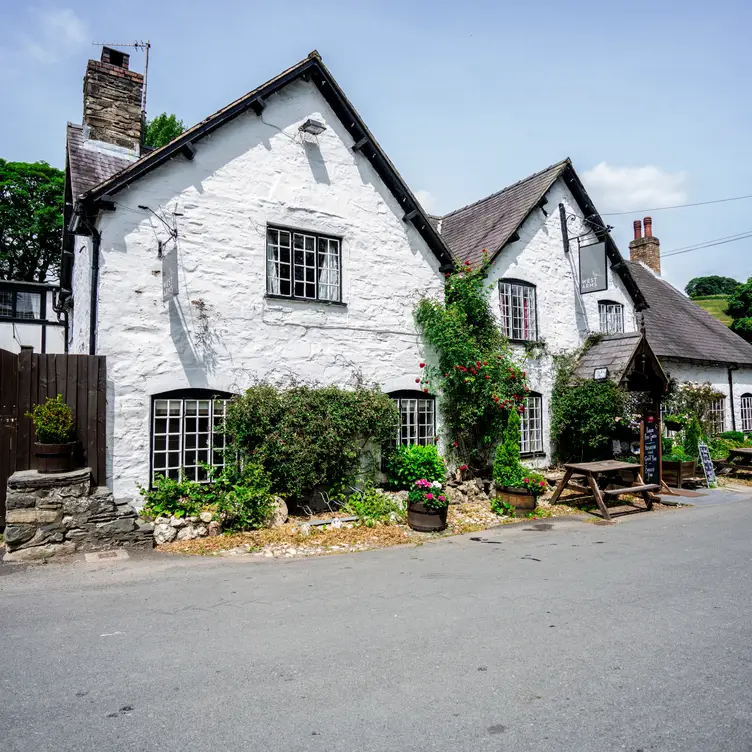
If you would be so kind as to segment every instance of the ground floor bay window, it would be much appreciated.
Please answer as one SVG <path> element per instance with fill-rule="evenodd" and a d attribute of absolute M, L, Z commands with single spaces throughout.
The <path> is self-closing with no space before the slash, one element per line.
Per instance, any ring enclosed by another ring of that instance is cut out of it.
<path fill-rule="evenodd" d="M 188 480 L 202 482 L 208 479 L 206 466 L 223 467 L 224 460 L 225 437 L 223 427 L 226 405 L 232 395 L 213 391 L 192 389 L 171 392 L 153 396 L 152 402 L 151 431 L 151 484 L 159 474 L 178 480 L 181 476 Z"/>
<path fill-rule="evenodd" d="M 409 445 L 414 444 L 425 445 L 434 444 L 436 433 L 435 410 L 435 399 L 420 392 L 403 391 L 390 394 L 394 400 L 400 414 L 400 420 L 396 440 L 398 445 Z"/>

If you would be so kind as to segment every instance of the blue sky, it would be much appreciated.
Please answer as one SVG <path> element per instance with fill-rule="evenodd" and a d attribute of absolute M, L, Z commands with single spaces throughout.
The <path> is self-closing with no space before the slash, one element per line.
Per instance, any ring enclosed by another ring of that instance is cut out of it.
<path fill-rule="evenodd" d="M 151 41 L 148 106 L 150 116 L 168 110 L 190 125 L 317 49 L 405 178 L 432 212 L 443 213 L 475 200 L 569 155 L 601 212 L 623 211 L 752 194 L 752 105 L 748 49 L 752 7 L 748 0 L 595 2 L 591 1 L 516 3 L 470 0 L 460 3 L 415 1 L 356 3 L 319 0 L 254 3 L 214 0 L 209 5 L 188 0 L 115 3 L 85 1 L 32 5 L 0 0 L 0 89 L 5 117 L 0 118 L 0 158 L 23 161 L 44 160 L 63 167 L 65 121 L 81 121 L 81 84 L 87 58 L 99 56 L 91 42 Z M 752 199 L 687 209 L 650 212 L 663 252 L 752 230 Z M 721 274 L 745 279 L 752 275 L 751 238 L 664 259 L 664 276 L 680 287 L 696 275 Z M 626 256 L 634 214 L 609 217 L 617 242 Z M 133 68 L 142 66 L 142 53 L 133 54 Z"/>

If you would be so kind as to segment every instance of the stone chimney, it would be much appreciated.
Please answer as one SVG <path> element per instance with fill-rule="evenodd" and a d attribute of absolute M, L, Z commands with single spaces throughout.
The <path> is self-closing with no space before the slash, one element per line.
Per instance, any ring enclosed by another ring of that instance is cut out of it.
<path fill-rule="evenodd" d="M 84 103 L 83 120 L 87 139 L 104 142 L 139 152 L 142 139 L 142 97 L 144 82 L 143 75 L 129 70 L 129 55 L 108 47 L 103 47 L 100 61 L 89 60 L 83 85 Z"/>
<path fill-rule="evenodd" d="M 661 271 L 660 248 L 660 240 L 652 235 L 652 217 L 645 217 L 642 224 L 640 220 L 635 220 L 633 224 L 634 230 L 634 239 L 629 243 L 630 257 L 632 261 L 643 263 L 657 274 L 660 275 Z M 644 226 L 644 238 L 643 235 L 643 224 Z"/>

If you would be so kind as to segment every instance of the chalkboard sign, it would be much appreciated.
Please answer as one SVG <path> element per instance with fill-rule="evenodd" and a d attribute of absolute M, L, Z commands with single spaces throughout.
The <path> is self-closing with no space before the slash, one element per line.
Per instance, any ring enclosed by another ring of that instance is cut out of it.
<path fill-rule="evenodd" d="M 608 290 L 605 243 L 601 242 L 584 246 L 580 246 L 579 251 L 580 289 L 581 294 Z"/>
<path fill-rule="evenodd" d="M 699 442 L 698 446 L 700 459 L 704 472 L 708 487 L 714 486 L 716 483 L 716 478 L 713 463 L 711 459 L 708 446 L 703 442 Z"/>
<path fill-rule="evenodd" d="M 645 484 L 661 484 L 661 444 L 660 427 L 658 421 L 653 420 L 642 422 L 641 443 L 642 454 L 643 480 Z"/>

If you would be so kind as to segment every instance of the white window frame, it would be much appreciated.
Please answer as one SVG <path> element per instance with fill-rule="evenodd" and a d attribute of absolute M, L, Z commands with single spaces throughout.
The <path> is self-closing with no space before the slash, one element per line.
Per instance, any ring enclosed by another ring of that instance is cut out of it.
<path fill-rule="evenodd" d="M 724 396 L 713 401 L 710 408 L 709 415 L 709 422 L 711 426 L 711 434 L 716 435 L 723 433 L 726 429 L 726 397 Z"/>
<path fill-rule="evenodd" d="M 543 402 L 542 395 L 535 393 L 529 393 L 524 404 L 525 408 L 520 417 L 520 454 L 539 454 L 543 452 Z"/>
<path fill-rule="evenodd" d="M 400 415 L 400 423 L 397 429 L 396 441 L 397 445 L 431 445 L 435 443 L 436 415 L 435 397 L 416 396 L 405 396 L 393 397 Z"/>
<path fill-rule="evenodd" d="M 741 396 L 740 400 L 741 428 L 742 432 L 752 432 L 752 394 L 746 393 Z"/>
<path fill-rule="evenodd" d="M 617 334 L 624 333 L 624 305 L 611 301 L 605 300 L 598 302 L 600 332 L 606 334 Z"/>
<path fill-rule="evenodd" d="M 268 226 L 266 238 L 267 295 L 302 300 L 341 303 L 342 274 L 341 253 L 341 239 L 329 236 Z"/>
<path fill-rule="evenodd" d="M 152 401 L 151 442 L 151 485 L 155 483 L 157 474 L 177 480 L 181 478 L 202 483 L 208 482 L 207 473 L 201 463 L 217 468 L 224 467 L 225 434 L 222 428 L 229 397 L 219 397 L 207 392 L 207 395 L 175 396 L 169 395 L 155 396 Z"/>
<path fill-rule="evenodd" d="M 501 279 L 499 283 L 500 315 L 503 332 L 507 338 L 513 341 L 537 341 L 538 337 L 537 326 L 537 295 L 535 285 L 522 281 Z"/>

